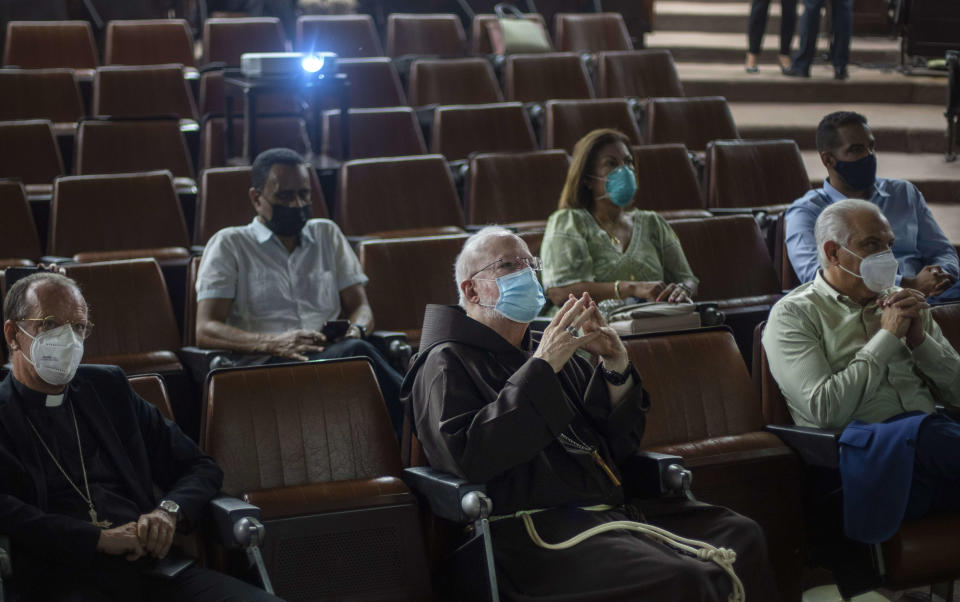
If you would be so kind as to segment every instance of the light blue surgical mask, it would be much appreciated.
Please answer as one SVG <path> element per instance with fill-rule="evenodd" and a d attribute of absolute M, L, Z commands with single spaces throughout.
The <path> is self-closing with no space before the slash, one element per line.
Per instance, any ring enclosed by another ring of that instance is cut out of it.
<path fill-rule="evenodd" d="M 611 202 L 620 207 L 625 207 L 632 201 L 637 189 L 637 183 L 635 174 L 632 168 L 627 165 L 622 165 L 609 173 L 605 179 L 605 184 L 606 196 Z"/>
<path fill-rule="evenodd" d="M 484 307 L 491 307 L 506 318 L 519 323 L 529 323 L 539 314 L 545 303 L 545 299 L 542 288 L 532 269 L 528 268 L 499 277 L 495 279 L 499 290 L 499 299 L 494 306 L 480 304 Z M 478 278 L 477 280 L 491 280 Z"/>

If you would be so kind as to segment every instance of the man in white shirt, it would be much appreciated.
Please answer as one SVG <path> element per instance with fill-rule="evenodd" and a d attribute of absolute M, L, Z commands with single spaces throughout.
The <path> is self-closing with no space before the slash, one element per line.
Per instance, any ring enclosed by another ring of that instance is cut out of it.
<path fill-rule="evenodd" d="M 228 227 L 215 234 L 206 246 L 198 272 L 196 337 L 199 347 L 227 349 L 248 355 L 241 362 L 249 365 L 283 361 L 362 356 L 370 358 L 394 425 L 398 428 L 403 415 L 398 402 L 401 377 L 371 344 L 362 339 L 373 327 L 373 315 L 363 287 L 367 279 L 353 250 L 335 223 L 325 219 L 311 219 L 311 193 L 308 168 L 301 156 L 291 149 L 276 148 L 262 152 L 253 163 L 249 195 L 257 216 L 246 226 Z M 326 323 L 342 317 L 351 323 L 344 336 L 329 341 L 321 331 Z"/>
<path fill-rule="evenodd" d="M 877 206 L 867 201 L 847 199 L 827 205 L 816 221 L 815 235 L 821 268 L 813 280 L 796 288 L 772 308 L 762 340 L 771 368 L 797 425 L 844 430 L 839 442 L 847 447 L 840 457 L 846 503 L 876 495 L 879 502 L 846 516 L 853 522 L 873 513 L 885 525 L 859 531 L 890 536 L 902 517 L 920 516 L 935 509 L 960 509 L 960 424 L 935 413 L 937 403 L 960 407 L 960 358 L 931 316 L 923 293 L 894 286 L 898 264 L 892 252 L 894 236 L 889 223 Z M 851 484 L 857 482 L 859 490 L 850 495 Z"/>

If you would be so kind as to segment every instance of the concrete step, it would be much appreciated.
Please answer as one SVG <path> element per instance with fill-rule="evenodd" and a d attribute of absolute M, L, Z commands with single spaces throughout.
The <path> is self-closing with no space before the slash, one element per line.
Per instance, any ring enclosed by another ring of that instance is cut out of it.
<path fill-rule="evenodd" d="M 880 152 L 929 153 L 946 153 L 946 121 L 943 115 L 945 107 L 934 105 L 851 104 L 817 103 L 802 103 L 787 105 L 776 103 L 731 103 L 730 108 L 742 138 L 765 139 L 786 138 L 795 140 L 802 150 L 814 150 L 817 125 L 822 117 L 829 113 L 840 109 L 860 112 L 868 118 Z"/>
<path fill-rule="evenodd" d="M 813 65 L 810 79 L 785 77 L 781 73 L 774 57 L 761 63 L 759 73 L 749 74 L 744 71 L 742 53 L 735 64 L 718 64 L 678 62 L 677 69 L 687 96 L 721 95 L 731 102 L 788 103 L 871 103 L 940 105 L 946 107 L 947 78 L 932 76 L 909 76 L 893 70 L 866 69 L 853 66 L 849 68 L 850 78 L 845 81 L 834 81 L 832 67 L 825 65 Z"/>
<path fill-rule="evenodd" d="M 655 4 L 655 30 L 660 31 L 684 31 L 742 33 L 746 35 L 751 4 L 740 2 L 707 2 L 665 1 Z M 769 34 L 779 34 L 781 9 L 778 3 L 771 2 L 765 31 Z M 826 31 L 824 22 L 820 31 Z"/>
<path fill-rule="evenodd" d="M 943 154 L 881 152 L 877 153 L 878 163 L 878 176 L 905 179 L 915 184 L 922 193 L 938 221 L 941 215 L 946 219 L 951 216 L 957 216 L 960 211 L 960 161 L 946 164 Z M 826 172 L 816 151 L 803 151 L 802 156 L 812 185 L 819 187 L 826 176 Z M 960 220 L 953 220 L 950 232 L 941 224 L 951 241 L 960 242 Z"/>
<path fill-rule="evenodd" d="M 710 63 L 730 63 L 739 64 L 743 62 L 747 46 L 745 27 L 741 33 L 705 33 L 694 31 L 656 31 L 646 36 L 646 45 L 651 48 L 665 48 L 671 50 L 676 61 Z M 851 63 L 893 64 L 898 62 L 900 53 L 898 41 L 884 38 L 854 37 L 851 44 Z M 773 62 L 779 49 L 779 42 L 776 36 L 765 36 L 760 60 Z M 821 35 L 818 39 L 818 49 L 825 54 L 829 48 L 829 41 Z"/>

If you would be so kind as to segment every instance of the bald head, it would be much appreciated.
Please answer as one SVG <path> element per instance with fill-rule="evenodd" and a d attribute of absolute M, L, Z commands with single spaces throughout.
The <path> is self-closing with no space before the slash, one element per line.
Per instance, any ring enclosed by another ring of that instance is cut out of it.
<path fill-rule="evenodd" d="M 4 319 L 18 321 L 30 317 L 38 310 L 40 296 L 53 298 L 60 296 L 70 299 L 73 303 L 82 305 L 86 312 L 86 303 L 76 281 L 64 275 L 52 272 L 38 272 L 18 280 L 11 286 L 4 299 L 3 312 Z"/>

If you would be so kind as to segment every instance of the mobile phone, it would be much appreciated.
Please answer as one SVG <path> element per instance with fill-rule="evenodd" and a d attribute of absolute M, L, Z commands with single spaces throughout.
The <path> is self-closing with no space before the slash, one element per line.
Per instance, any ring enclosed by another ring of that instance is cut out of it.
<path fill-rule="evenodd" d="M 322 328 L 321 332 L 329 342 L 335 341 L 343 337 L 347 332 L 350 326 L 350 320 L 342 319 L 327 321 Z"/>

